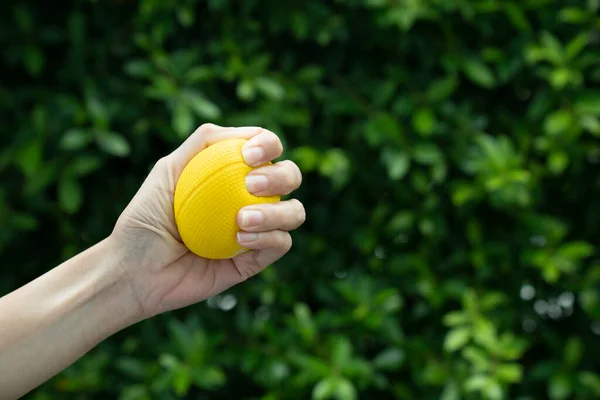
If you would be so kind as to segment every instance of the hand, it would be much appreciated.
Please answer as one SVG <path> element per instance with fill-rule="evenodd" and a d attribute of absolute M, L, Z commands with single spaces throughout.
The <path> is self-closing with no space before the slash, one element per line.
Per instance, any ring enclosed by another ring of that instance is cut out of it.
<path fill-rule="evenodd" d="M 131 285 L 140 309 L 141 318 L 147 318 L 163 312 L 183 307 L 209 298 L 255 275 L 287 253 L 293 244 L 289 231 L 296 229 L 304 222 L 305 212 L 302 204 L 294 199 L 273 204 L 255 205 L 240 210 L 237 220 L 241 232 L 237 236 L 238 243 L 251 250 L 234 258 L 225 260 L 211 260 L 199 257 L 189 251 L 182 242 L 177 230 L 173 210 L 174 191 L 180 174 L 189 161 L 199 152 L 208 146 L 224 139 L 235 138 L 249 139 L 242 149 L 245 162 L 251 166 L 261 165 L 280 156 L 283 150 L 281 142 L 273 132 L 257 127 L 227 128 L 206 124 L 197 129 L 181 146 L 167 156 L 158 161 L 141 187 L 119 218 L 109 239 L 119 256 L 124 273 Z M 302 178 L 299 168 L 292 162 L 287 160 L 258 168 L 247 174 L 246 185 L 249 191 L 258 196 L 287 195 L 300 186 Z"/>

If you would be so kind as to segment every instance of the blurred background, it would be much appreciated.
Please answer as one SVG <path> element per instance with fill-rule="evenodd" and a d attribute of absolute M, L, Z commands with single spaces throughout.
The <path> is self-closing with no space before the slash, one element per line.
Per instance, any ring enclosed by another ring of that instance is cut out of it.
<path fill-rule="evenodd" d="M 306 205 L 308 220 L 294 235 L 293 251 L 258 277 L 204 303 L 148 320 L 115 335 L 30 395 L 28 399 L 259 399 L 419 399 L 551 400 L 600 398 L 600 257 L 600 0 L 329 0 L 279 1 L 257 0 L 73 0 L 68 2 L 4 1 L 0 7 L 0 118 L 2 134 L 0 157 L 0 296 L 8 293 L 109 235 L 117 218 L 156 161 L 179 145 L 197 126 L 207 121 L 223 125 L 260 125 L 279 134 L 287 147 L 284 157 L 294 160 L 304 172 L 304 186 L 294 195 Z"/>

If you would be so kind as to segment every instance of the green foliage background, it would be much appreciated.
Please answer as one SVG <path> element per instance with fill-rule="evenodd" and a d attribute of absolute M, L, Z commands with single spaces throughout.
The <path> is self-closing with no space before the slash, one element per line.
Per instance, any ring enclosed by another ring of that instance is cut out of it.
<path fill-rule="evenodd" d="M 148 320 L 115 335 L 29 396 L 33 399 L 317 399 L 600 399 L 600 261 L 598 257 L 600 225 L 600 0 L 397 0 L 268 1 L 264 0 L 72 0 L 64 8 L 40 2 L 3 2 L 1 16 L 0 115 L 3 142 L 0 151 L 0 293 L 6 294 L 109 234 L 115 221 L 156 160 L 172 150 L 200 123 L 264 126 L 282 135 L 287 157 L 297 161 L 304 173 L 304 185 L 296 195 L 306 205 L 308 221 L 294 236 L 294 251 L 260 276 L 205 303 Z"/>

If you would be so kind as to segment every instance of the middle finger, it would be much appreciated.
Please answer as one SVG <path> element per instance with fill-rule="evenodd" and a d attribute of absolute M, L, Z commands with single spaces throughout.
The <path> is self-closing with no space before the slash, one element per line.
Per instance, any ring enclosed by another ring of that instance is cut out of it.
<path fill-rule="evenodd" d="M 300 187 L 302 180 L 302 176 L 300 170 L 296 164 L 289 160 L 285 160 L 274 164 L 257 168 L 247 174 L 245 182 L 247 190 L 252 194 L 259 196 L 287 195 Z"/>

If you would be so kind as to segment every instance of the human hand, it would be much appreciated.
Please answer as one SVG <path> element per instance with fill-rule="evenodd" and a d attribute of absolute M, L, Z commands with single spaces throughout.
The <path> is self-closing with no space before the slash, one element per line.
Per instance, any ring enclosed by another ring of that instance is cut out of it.
<path fill-rule="evenodd" d="M 299 227 L 305 220 L 305 209 L 298 200 L 292 199 L 273 204 L 252 205 L 239 211 L 237 221 L 241 231 L 238 235 L 238 243 L 251 250 L 231 259 L 221 260 L 211 260 L 200 257 L 189 251 L 182 242 L 176 226 L 173 209 L 174 192 L 178 178 L 186 165 L 197 153 L 212 144 L 225 139 L 242 138 L 249 140 L 242 149 L 246 164 L 256 167 L 281 156 L 283 150 L 281 141 L 273 132 L 257 127 L 227 128 L 206 123 L 198 128 L 179 148 L 158 161 L 130 203 L 120 216 L 109 239 L 120 259 L 124 275 L 131 285 L 142 319 L 199 302 L 217 294 L 255 275 L 287 253 L 293 244 L 289 231 Z M 287 195 L 299 187 L 302 179 L 300 170 L 293 162 L 286 160 L 255 169 L 247 175 L 246 184 L 249 192 L 258 196 Z"/>

